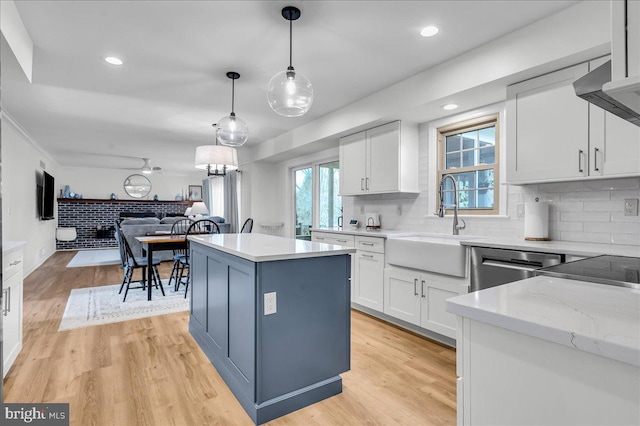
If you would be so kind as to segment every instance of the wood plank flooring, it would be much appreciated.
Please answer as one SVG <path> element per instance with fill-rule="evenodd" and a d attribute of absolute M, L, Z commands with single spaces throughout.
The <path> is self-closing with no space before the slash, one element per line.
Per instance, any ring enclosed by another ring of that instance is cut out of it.
<path fill-rule="evenodd" d="M 70 402 L 71 425 L 154 425 L 211 425 L 216 424 L 251 425 L 251 421 L 188 332 L 188 312 L 57 332 L 71 289 L 119 283 L 122 276 L 118 266 L 65 268 L 76 252 L 57 252 L 24 281 L 24 324 L 23 349 L 4 382 L 4 402 Z M 387 324 L 356 311 L 352 311 L 352 337 L 351 370 L 343 375 L 343 390 L 341 394 L 272 421 L 271 425 L 349 425 L 370 424 L 399 425 L 439 425 L 454 424 L 456 419 L 455 351 Z M 168 276 L 171 266 L 166 261 L 161 267 L 162 277 Z"/>

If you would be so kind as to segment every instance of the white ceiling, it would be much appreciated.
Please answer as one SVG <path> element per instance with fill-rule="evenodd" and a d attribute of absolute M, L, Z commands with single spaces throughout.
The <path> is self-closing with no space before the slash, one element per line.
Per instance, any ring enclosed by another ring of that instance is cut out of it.
<path fill-rule="evenodd" d="M 25 78 L 3 39 L 2 44 L 2 107 L 48 152 L 63 166 L 118 167 L 141 167 L 145 156 L 166 172 L 192 172 L 195 146 L 214 143 L 213 124 L 231 111 L 231 82 L 225 75 L 227 71 L 238 71 L 242 77 L 236 81 L 236 112 L 250 127 L 249 146 L 264 142 L 467 51 L 576 3 L 572 1 L 141 1 L 16 1 L 17 8 L 35 46 L 32 85 Z M 282 118 L 270 110 L 266 100 L 266 85 L 271 77 L 288 66 L 288 22 L 281 17 L 281 8 L 291 4 L 300 8 L 303 16 L 293 24 L 293 66 L 314 84 L 315 99 L 310 111 L 304 117 Z M 442 30 L 435 38 L 422 38 L 418 30 L 433 23 Z M 112 55 L 124 59 L 123 67 L 108 65 L 102 58 Z"/>

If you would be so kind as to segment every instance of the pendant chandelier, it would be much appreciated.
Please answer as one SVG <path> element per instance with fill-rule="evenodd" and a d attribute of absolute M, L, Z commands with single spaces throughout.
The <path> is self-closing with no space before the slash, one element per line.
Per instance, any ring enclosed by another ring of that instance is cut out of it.
<path fill-rule="evenodd" d="M 314 94 L 312 85 L 308 78 L 301 74 L 296 72 L 292 64 L 292 22 L 300 17 L 301 13 L 298 8 L 291 6 L 287 6 L 282 9 L 282 15 L 290 24 L 290 53 L 289 57 L 290 61 L 288 69 L 277 74 L 269 81 L 267 95 L 270 107 L 278 114 L 287 117 L 295 117 L 304 115 L 309 109 L 313 101 Z"/>
<path fill-rule="evenodd" d="M 235 89 L 235 80 L 240 78 L 240 74 L 232 71 L 225 74 L 232 80 L 232 106 L 230 115 L 221 119 L 217 124 L 216 138 L 219 143 L 226 146 L 235 147 L 241 146 L 247 141 L 249 132 L 247 124 L 241 119 L 236 116 L 234 111 Z"/>
<path fill-rule="evenodd" d="M 206 145 L 196 147 L 195 160 L 195 167 L 199 169 L 206 169 L 208 176 L 224 176 L 227 171 L 236 170 L 238 169 L 237 149 L 230 147 L 215 144 L 217 145 Z"/>

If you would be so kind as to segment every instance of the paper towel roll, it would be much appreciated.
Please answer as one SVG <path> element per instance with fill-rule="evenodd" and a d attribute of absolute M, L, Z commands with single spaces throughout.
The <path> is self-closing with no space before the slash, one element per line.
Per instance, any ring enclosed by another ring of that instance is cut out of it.
<path fill-rule="evenodd" d="M 535 202 L 525 203 L 525 214 L 524 223 L 525 231 L 524 229 L 525 240 L 544 241 L 549 240 L 548 235 L 548 214 L 549 206 L 547 202 L 539 201 Z"/>

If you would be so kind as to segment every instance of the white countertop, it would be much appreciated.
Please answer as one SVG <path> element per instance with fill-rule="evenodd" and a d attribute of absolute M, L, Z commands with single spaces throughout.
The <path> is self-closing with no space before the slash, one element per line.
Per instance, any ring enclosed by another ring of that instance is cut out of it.
<path fill-rule="evenodd" d="M 196 235 L 188 237 L 191 241 L 197 243 L 255 262 L 260 262 L 303 258 L 339 255 L 355 253 L 356 249 L 335 245 L 294 239 L 255 233 L 247 233 L 245 234 L 226 234 Z"/>
<path fill-rule="evenodd" d="M 447 299 L 447 310 L 457 315 L 595 354 L 640 367 L 640 290 L 551 277 L 539 276 Z"/>
<path fill-rule="evenodd" d="M 27 245 L 27 241 L 3 241 L 2 244 L 2 250 L 3 254 L 7 254 L 23 247 Z"/>
<path fill-rule="evenodd" d="M 640 257 L 640 246 L 562 241 L 529 241 L 522 239 L 499 238 L 486 236 L 477 236 L 461 234 L 458 240 L 460 244 L 468 246 L 486 247 L 533 251 L 540 252 L 565 254 L 588 257 L 605 254 L 635 257 Z M 376 236 L 386 238 L 390 238 L 415 235 L 434 237 L 439 235 L 448 236 L 452 234 L 440 234 L 417 231 L 415 232 L 403 230 L 383 230 L 367 231 L 363 228 L 354 229 L 342 228 L 312 228 L 311 230 L 317 232 L 324 232 L 340 234 L 367 236 Z"/>

